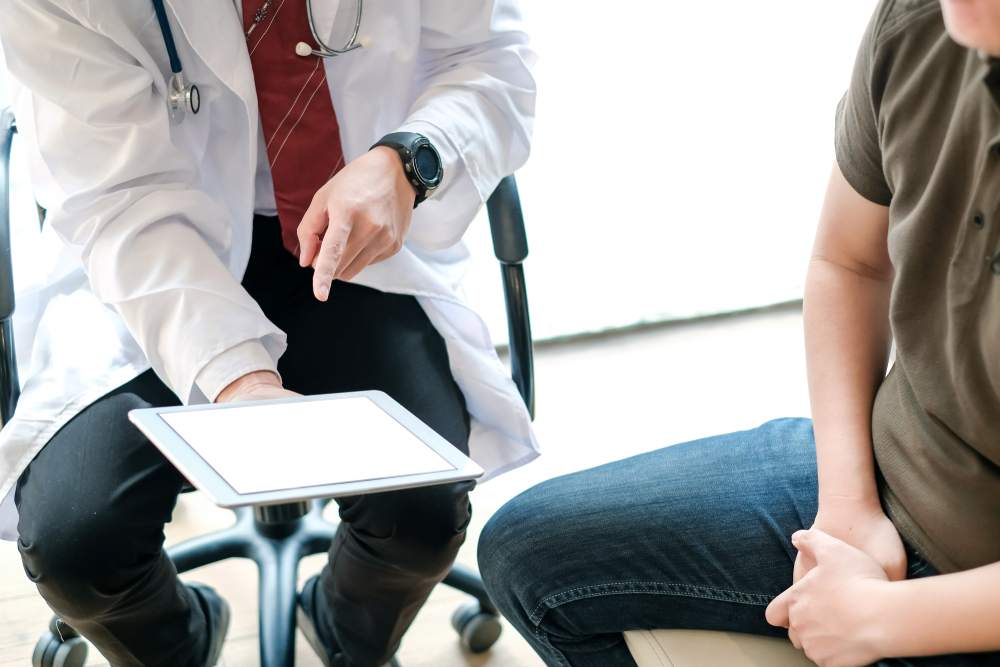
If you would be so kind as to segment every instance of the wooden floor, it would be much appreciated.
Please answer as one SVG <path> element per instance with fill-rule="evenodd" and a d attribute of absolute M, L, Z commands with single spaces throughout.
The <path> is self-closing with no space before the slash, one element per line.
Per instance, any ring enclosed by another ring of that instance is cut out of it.
<path fill-rule="evenodd" d="M 459 555 L 459 561 L 474 566 L 477 537 L 487 519 L 508 499 L 541 480 L 697 437 L 751 427 L 777 416 L 808 416 L 800 309 L 793 309 L 641 331 L 539 349 L 536 358 L 539 409 L 535 428 L 545 453 L 538 461 L 479 487 L 473 494 L 474 516 L 468 540 Z M 405 637 L 398 657 L 404 667 L 541 667 L 542 662 L 508 625 L 493 650 L 477 656 L 461 652 L 449 617 L 466 596 L 438 586 Z M 0 543 L 0 667 L 29 667 L 32 648 L 52 614 L 25 577 L 14 544 Z M 250 562 L 231 560 L 199 569 L 183 577 L 213 585 L 232 603 L 233 619 L 221 664 L 227 667 L 258 667 L 256 571 Z M 229 513 L 215 507 L 199 494 L 183 495 L 167 532 L 168 544 L 224 526 L 232 520 Z M 320 662 L 299 635 L 296 666 L 320 667 Z M 301 581 L 321 569 L 324 556 L 314 556 L 301 563 Z M 87 665 L 108 665 L 92 648 Z"/>

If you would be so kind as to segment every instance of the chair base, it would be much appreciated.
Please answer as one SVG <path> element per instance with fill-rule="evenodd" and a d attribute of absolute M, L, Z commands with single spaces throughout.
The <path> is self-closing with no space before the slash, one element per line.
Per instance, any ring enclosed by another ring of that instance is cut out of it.
<path fill-rule="evenodd" d="M 323 519 L 322 513 L 329 500 L 235 509 L 237 520 L 233 526 L 173 546 L 166 551 L 180 573 L 229 558 L 248 558 L 257 564 L 259 576 L 259 634 L 261 667 L 294 667 L 298 563 L 302 558 L 329 550 L 337 526 Z M 453 623 L 464 649 L 477 653 L 488 650 L 499 637 L 499 614 L 489 599 L 481 578 L 474 569 L 455 564 L 442 583 L 475 597 L 457 610 Z M 81 643 L 83 656 L 79 661 L 58 663 L 44 660 L 45 655 L 55 656 L 59 637 L 48 631 L 36 647 L 36 655 L 41 649 L 40 662 L 33 661 L 33 667 L 79 667 L 86 655 L 86 645 Z"/>

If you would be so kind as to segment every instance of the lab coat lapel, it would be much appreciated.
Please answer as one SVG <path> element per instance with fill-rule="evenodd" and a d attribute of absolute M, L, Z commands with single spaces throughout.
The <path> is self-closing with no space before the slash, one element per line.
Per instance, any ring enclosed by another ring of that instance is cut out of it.
<path fill-rule="evenodd" d="M 183 35 L 198 55 L 221 81 L 247 103 L 250 112 L 255 137 L 256 133 L 257 105 L 252 69 L 238 12 L 232 0 L 166 0 L 178 21 Z"/>
<path fill-rule="evenodd" d="M 250 154 L 249 165 L 255 165 L 257 160 L 259 121 L 258 105 L 252 69 L 242 25 L 241 3 L 233 0 L 166 0 L 174 14 L 181 29 L 181 33 L 201 59 L 218 79 L 235 93 L 246 105 L 249 127 L 248 142 Z M 252 198 L 254 190 L 254 171 L 250 168 L 247 194 Z M 241 0 L 246 3 L 256 0 Z"/>

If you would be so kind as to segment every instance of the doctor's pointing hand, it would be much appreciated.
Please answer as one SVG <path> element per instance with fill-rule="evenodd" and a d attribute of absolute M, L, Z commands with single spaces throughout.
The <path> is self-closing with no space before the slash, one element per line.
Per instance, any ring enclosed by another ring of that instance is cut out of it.
<path fill-rule="evenodd" d="M 333 279 L 351 280 L 368 265 L 383 261 L 399 252 L 408 233 L 416 194 L 395 151 L 385 146 L 378 146 L 349 164 L 316 193 L 297 230 L 300 247 L 300 265 L 314 267 L 313 288 L 317 299 L 326 302 Z"/>

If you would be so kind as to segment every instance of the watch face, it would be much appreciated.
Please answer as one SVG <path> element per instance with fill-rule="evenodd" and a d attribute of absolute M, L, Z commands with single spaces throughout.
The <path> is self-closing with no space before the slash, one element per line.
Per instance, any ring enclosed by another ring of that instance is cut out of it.
<path fill-rule="evenodd" d="M 435 150 L 428 146 L 422 145 L 417 150 L 414 156 L 414 166 L 418 174 L 423 181 L 429 185 L 434 185 L 437 180 L 440 167 L 439 160 Z"/>

